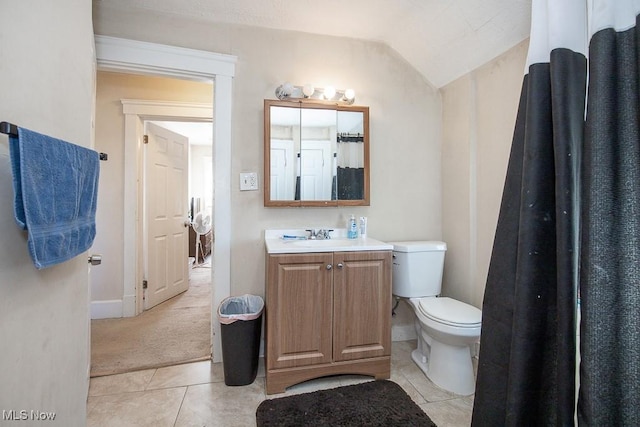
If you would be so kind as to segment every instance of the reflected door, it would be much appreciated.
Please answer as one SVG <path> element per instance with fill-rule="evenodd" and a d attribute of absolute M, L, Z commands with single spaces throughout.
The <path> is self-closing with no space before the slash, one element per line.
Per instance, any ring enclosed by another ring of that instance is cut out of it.
<path fill-rule="evenodd" d="M 290 200 L 294 198 L 294 184 L 295 179 L 294 160 L 294 152 L 293 141 L 289 140 L 272 140 L 271 144 L 270 185 L 270 190 L 272 199 L 277 200 Z"/>
<path fill-rule="evenodd" d="M 305 141 L 304 146 L 301 150 L 301 200 L 331 200 L 331 190 L 332 174 L 331 161 L 332 153 L 330 141 Z"/>

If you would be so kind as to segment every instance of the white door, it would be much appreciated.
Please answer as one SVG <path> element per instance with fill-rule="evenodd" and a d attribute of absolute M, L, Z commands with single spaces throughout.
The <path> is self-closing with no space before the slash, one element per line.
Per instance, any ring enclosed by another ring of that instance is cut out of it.
<path fill-rule="evenodd" d="M 188 193 L 188 138 L 148 122 L 145 127 L 149 142 L 145 146 L 144 179 L 144 240 L 143 255 L 145 270 L 144 275 L 147 285 L 144 295 L 144 309 L 146 310 L 188 289 L 189 284 L 188 257 L 188 211 L 187 207 Z"/>

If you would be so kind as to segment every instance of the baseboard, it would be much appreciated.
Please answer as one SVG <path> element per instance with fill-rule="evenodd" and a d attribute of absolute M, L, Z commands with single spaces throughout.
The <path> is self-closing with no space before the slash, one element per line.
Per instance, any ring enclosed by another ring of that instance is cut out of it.
<path fill-rule="evenodd" d="M 91 319 L 119 318 L 123 317 L 123 300 L 107 300 L 105 301 L 92 301 L 90 310 L 91 314 Z"/>
<path fill-rule="evenodd" d="M 415 327 L 412 323 L 408 325 L 392 325 L 391 331 L 391 335 L 392 341 L 405 341 L 409 340 L 418 339 L 415 331 Z"/>

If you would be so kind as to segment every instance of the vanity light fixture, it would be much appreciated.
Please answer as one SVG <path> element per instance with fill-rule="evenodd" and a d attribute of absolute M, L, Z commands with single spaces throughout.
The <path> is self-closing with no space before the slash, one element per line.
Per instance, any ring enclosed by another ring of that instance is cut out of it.
<path fill-rule="evenodd" d="M 332 86 L 328 86 L 324 88 L 317 88 L 310 84 L 306 84 L 303 86 L 295 86 L 288 82 L 286 82 L 276 88 L 275 93 L 276 97 L 281 100 L 286 100 L 309 99 L 325 101 L 340 104 L 345 104 L 350 105 L 354 103 L 355 99 L 355 92 L 353 89 L 337 90 Z"/>

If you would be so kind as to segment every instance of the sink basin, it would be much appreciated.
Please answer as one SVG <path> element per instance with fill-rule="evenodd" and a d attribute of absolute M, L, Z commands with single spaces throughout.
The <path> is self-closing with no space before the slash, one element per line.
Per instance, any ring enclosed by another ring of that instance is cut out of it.
<path fill-rule="evenodd" d="M 393 246 L 378 240 L 369 237 L 353 239 L 346 239 L 346 230 L 335 230 L 336 233 L 334 238 L 326 240 L 322 239 L 308 240 L 284 239 L 283 236 L 305 236 L 305 229 L 275 229 L 273 230 L 265 230 L 265 246 L 267 253 L 272 254 L 309 253 L 334 252 L 373 251 L 393 250 Z"/>
<path fill-rule="evenodd" d="M 358 240 L 338 239 L 330 239 L 326 240 L 297 240 L 293 242 L 294 245 L 304 247 L 310 248 L 319 247 L 337 247 L 352 246 L 356 244 Z"/>

